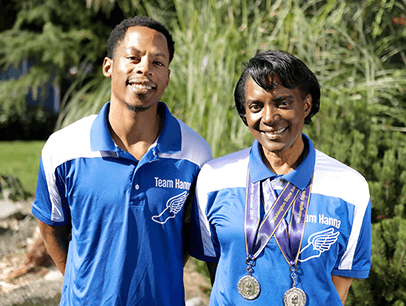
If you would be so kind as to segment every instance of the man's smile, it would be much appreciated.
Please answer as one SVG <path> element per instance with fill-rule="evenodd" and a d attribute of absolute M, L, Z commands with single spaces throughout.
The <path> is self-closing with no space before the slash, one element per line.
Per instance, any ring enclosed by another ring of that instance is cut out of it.
<path fill-rule="evenodd" d="M 131 86 L 138 89 L 145 90 L 149 90 L 154 89 L 151 86 L 140 84 L 139 83 L 135 84 L 133 83 L 132 85 L 130 82 L 130 86 Z"/>
<path fill-rule="evenodd" d="M 140 90 L 146 91 L 151 90 L 156 88 L 156 86 L 153 82 L 149 81 L 148 81 L 130 80 L 126 83 L 135 89 Z"/>

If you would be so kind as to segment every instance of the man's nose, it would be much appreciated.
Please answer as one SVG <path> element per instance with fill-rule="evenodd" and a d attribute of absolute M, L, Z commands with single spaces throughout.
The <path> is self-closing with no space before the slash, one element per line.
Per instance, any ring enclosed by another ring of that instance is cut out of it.
<path fill-rule="evenodd" d="M 142 74 L 146 75 L 151 74 L 150 67 L 150 63 L 149 59 L 145 56 L 144 57 L 143 56 L 138 64 L 137 63 L 136 71 L 138 74 Z"/>

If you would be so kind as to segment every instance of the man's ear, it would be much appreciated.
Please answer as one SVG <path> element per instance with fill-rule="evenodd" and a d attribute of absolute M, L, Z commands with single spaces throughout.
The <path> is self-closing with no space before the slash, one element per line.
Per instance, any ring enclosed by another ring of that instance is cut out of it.
<path fill-rule="evenodd" d="M 103 75 L 106 77 L 111 78 L 112 71 L 113 65 L 113 60 L 111 58 L 107 57 L 105 57 L 103 63 Z"/>

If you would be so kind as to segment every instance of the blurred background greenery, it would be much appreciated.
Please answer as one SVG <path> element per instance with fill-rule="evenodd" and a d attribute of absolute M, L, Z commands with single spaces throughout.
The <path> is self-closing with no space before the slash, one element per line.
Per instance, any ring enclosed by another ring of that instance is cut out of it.
<path fill-rule="evenodd" d="M 370 187 L 372 206 L 372 270 L 368 279 L 354 281 L 346 305 L 406 305 L 406 151 L 406 21 L 406 0 L 277 0 L 273 1 L 223 0 L 148 0 L 71 0 L 67 1 L 47 0 L 2 0 L 3 13 L 0 19 L 0 68 L 4 70 L 21 65 L 22 60 L 29 59 L 35 62 L 26 73 L 17 79 L 0 80 L 0 139 L 38 139 L 42 141 L 53 131 L 61 128 L 91 113 L 96 113 L 110 97 L 110 82 L 101 74 L 101 64 L 106 53 L 105 43 L 112 28 L 123 19 L 136 15 L 148 15 L 162 21 L 170 29 L 176 43 L 170 83 L 162 99 L 167 103 L 173 114 L 196 130 L 209 142 L 216 157 L 250 146 L 252 138 L 234 110 L 233 89 L 242 70 L 240 65 L 261 50 L 278 49 L 288 51 L 304 61 L 317 76 L 322 86 L 321 110 L 305 130 L 318 149 L 356 169 L 366 177 Z M 38 162 L 21 157 L 9 149 L 9 143 L 0 142 L 1 159 L 10 162 L 0 163 L 0 174 L 7 170 L 28 180 L 22 184 L 33 195 Z M 27 93 L 42 101 L 46 99 L 46 88 L 49 83 L 59 88 L 61 104 L 58 112 L 49 112 L 45 106 L 33 109 L 26 102 Z M 13 167 L 10 155 L 22 161 L 26 171 L 34 174 L 22 174 Z M 28 149 L 39 152 L 38 148 Z"/>

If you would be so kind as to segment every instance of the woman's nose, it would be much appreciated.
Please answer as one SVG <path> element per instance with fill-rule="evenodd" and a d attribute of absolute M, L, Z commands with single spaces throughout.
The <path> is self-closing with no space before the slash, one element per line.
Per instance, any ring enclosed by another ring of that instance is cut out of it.
<path fill-rule="evenodd" d="M 276 107 L 272 104 L 266 104 L 264 107 L 263 113 L 262 120 L 265 124 L 269 125 L 273 124 L 271 123 L 280 116 Z"/>

